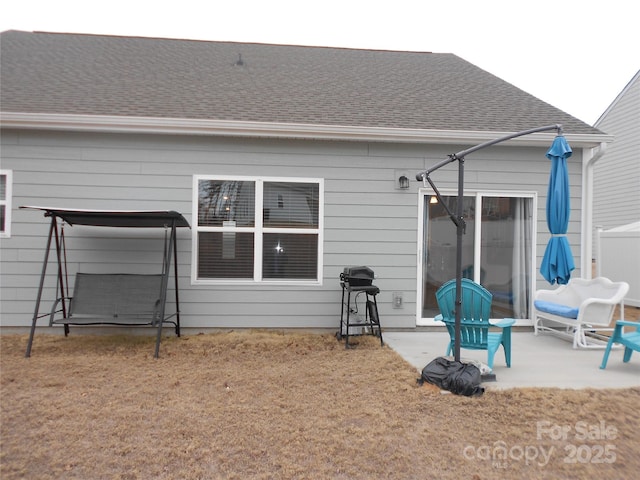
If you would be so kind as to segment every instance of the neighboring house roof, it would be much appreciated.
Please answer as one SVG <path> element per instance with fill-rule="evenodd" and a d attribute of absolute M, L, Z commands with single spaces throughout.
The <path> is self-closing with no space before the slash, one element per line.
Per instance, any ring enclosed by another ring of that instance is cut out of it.
<path fill-rule="evenodd" d="M 616 97 L 613 101 L 607 108 L 600 116 L 594 125 L 596 128 L 605 121 L 606 121 L 607 117 L 616 106 L 623 98 L 633 87 L 636 82 L 640 81 L 640 69 L 636 73 L 623 89 Z"/>
<path fill-rule="evenodd" d="M 603 133 L 451 53 L 408 52 L 129 37 L 9 31 L 1 33 L 1 113 L 19 113 L 207 120 L 430 130 L 513 132 L 543 125 L 561 123 L 566 133 L 598 135 Z"/>

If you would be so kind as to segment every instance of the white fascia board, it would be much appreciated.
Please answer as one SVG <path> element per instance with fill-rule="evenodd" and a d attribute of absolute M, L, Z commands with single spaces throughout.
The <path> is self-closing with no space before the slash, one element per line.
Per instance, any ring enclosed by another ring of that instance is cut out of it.
<path fill-rule="evenodd" d="M 201 119 L 60 114 L 9 112 L 0 112 L 0 123 L 2 128 L 32 129 L 116 133 L 138 133 L 176 135 L 196 135 L 274 138 L 386 142 L 397 143 L 452 144 L 473 144 L 480 143 L 504 136 L 514 132 L 435 130 L 377 127 L 236 121 Z M 605 135 L 576 135 L 566 134 L 567 139 L 574 147 L 594 147 L 604 142 L 611 142 L 614 137 Z M 536 133 L 510 140 L 506 144 L 526 146 L 548 145 L 556 133 Z"/>

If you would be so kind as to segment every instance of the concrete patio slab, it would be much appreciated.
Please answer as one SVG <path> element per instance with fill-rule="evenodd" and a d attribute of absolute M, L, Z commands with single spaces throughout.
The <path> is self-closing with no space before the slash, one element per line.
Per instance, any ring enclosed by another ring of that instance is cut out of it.
<path fill-rule="evenodd" d="M 640 387 L 640 353 L 634 352 L 629 363 L 622 363 L 623 349 L 612 350 L 606 369 L 599 369 L 605 349 L 575 350 L 570 342 L 549 334 L 536 336 L 531 332 L 512 332 L 511 369 L 506 366 L 504 353 L 501 347 L 495 355 L 493 372 L 496 376 L 496 381 L 482 383 L 486 390 L 525 387 L 550 387 L 571 389 L 592 388 L 619 388 Z M 445 355 L 449 339 L 448 333 L 436 331 L 401 332 L 385 331 L 383 335 L 385 343 L 399 354 L 420 373 L 425 366 L 436 357 Z M 487 364 L 487 352 L 462 349 L 460 358 L 477 360 Z"/>

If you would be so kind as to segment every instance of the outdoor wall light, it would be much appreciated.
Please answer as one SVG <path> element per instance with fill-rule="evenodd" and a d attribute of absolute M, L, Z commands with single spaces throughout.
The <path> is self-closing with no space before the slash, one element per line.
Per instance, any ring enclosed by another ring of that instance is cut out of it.
<path fill-rule="evenodd" d="M 411 174 L 408 170 L 400 169 L 395 169 L 393 172 L 393 179 L 395 186 L 395 190 L 408 190 L 410 187 L 410 178 Z"/>

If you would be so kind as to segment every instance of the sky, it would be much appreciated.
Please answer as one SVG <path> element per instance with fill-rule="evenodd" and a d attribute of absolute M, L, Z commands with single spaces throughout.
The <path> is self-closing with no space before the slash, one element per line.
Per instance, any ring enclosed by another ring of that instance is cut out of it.
<path fill-rule="evenodd" d="M 507 0 L 400 0 L 386 1 L 358 0 L 225 0 L 109 0 L 22 0 L 3 2 L 0 8 L 0 31 L 17 30 L 246 42 L 446 53 L 453 53 L 592 126 L 640 69 L 640 39 L 635 2 L 627 0 L 545 0 L 529 1 Z"/>

